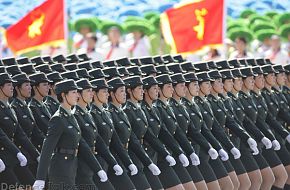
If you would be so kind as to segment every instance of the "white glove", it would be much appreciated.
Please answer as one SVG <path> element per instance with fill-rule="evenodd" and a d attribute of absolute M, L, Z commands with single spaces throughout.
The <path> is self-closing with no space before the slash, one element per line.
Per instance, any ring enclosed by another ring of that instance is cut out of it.
<path fill-rule="evenodd" d="M 120 165 L 116 164 L 118 165 L 114 165 L 113 170 L 115 171 L 115 175 L 119 176 L 123 174 L 123 170 Z"/>
<path fill-rule="evenodd" d="M 35 190 L 43 190 L 45 186 L 45 181 L 43 180 L 36 180 L 33 185 L 32 189 Z"/>
<path fill-rule="evenodd" d="M 266 149 L 268 149 L 272 148 L 272 144 L 270 140 L 266 137 L 263 137 L 261 141 L 265 146 Z"/>
<path fill-rule="evenodd" d="M 132 176 L 137 174 L 138 173 L 138 169 L 137 169 L 136 165 L 132 164 L 131 163 L 128 167 L 131 172 L 131 174 Z"/>
<path fill-rule="evenodd" d="M 40 156 L 38 156 L 36 160 L 37 160 L 38 164 L 40 161 Z"/>
<path fill-rule="evenodd" d="M 239 150 L 235 147 L 230 150 L 230 151 L 234 157 L 234 159 L 239 159 L 241 156 L 241 154 Z"/>
<path fill-rule="evenodd" d="M 0 173 L 4 171 L 6 167 L 3 161 L 0 159 Z"/>
<path fill-rule="evenodd" d="M 191 158 L 192 165 L 196 166 L 200 165 L 200 160 L 198 156 L 194 153 L 193 152 L 190 156 L 190 160 Z"/>
<path fill-rule="evenodd" d="M 257 147 L 254 148 L 250 150 L 254 151 L 251 153 L 254 155 L 258 155 L 259 153 L 259 151 Z"/>
<path fill-rule="evenodd" d="M 273 149 L 276 151 L 280 150 L 281 147 L 279 142 L 277 140 L 273 140 L 272 143 Z"/>
<path fill-rule="evenodd" d="M 220 149 L 218 152 L 220 156 L 222 161 L 227 161 L 229 158 L 228 154 L 224 149 Z"/>
<path fill-rule="evenodd" d="M 255 147 L 257 147 L 257 143 L 253 138 L 249 138 L 247 141 L 248 144 L 251 149 Z"/>
<path fill-rule="evenodd" d="M 106 172 L 103 170 L 101 170 L 97 172 L 97 174 L 99 177 L 101 182 L 106 182 L 108 179 Z"/>
<path fill-rule="evenodd" d="M 176 161 L 175 160 L 171 155 L 167 155 L 165 159 L 166 159 L 166 160 L 169 164 L 169 166 L 173 166 L 176 165 Z"/>
<path fill-rule="evenodd" d="M 186 157 L 183 153 L 179 155 L 179 159 L 183 166 L 183 167 L 187 167 L 189 165 L 189 161 L 187 157 Z"/>
<path fill-rule="evenodd" d="M 21 168 L 22 167 L 27 165 L 27 160 L 25 156 L 20 152 L 18 153 L 17 154 L 17 159 L 19 160 Z"/>
<path fill-rule="evenodd" d="M 290 133 L 286 138 L 287 142 L 290 143 Z"/>
<path fill-rule="evenodd" d="M 153 163 L 152 163 L 148 166 L 149 170 L 153 173 L 152 174 L 156 176 L 160 174 L 161 172 L 159 168 Z"/>
<path fill-rule="evenodd" d="M 212 160 L 214 160 L 218 158 L 218 153 L 214 148 L 210 148 L 208 152 L 208 153 Z"/>

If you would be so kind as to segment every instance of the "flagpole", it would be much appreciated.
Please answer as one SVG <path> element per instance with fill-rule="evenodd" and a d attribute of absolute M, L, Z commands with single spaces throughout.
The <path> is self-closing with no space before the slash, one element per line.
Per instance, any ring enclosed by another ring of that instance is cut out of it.
<path fill-rule="evenodd" d="M 227 51 L 225 42 L 226 38 L 227 28 L 227 24 L 226 22 L 227 18 L 226 20 L 227 14 L 227 0 L 224 0 L 223 9 L 223 15 L 224 13 L 223 18 L 223 34 L 222 38 L 223 44 L 223 53 L 222 57 L 223 55 L 226 59 L 227 52 L 225 51 Z"/>
<path fill-rule="evenodd" d="M 68 43 L 68 19 L 67 8 L 65 0 L 62 0 L 64 11 L 63 9 L 64 17 L 64 24 L 63 22 L 64 26 L 64 37 L 65 43 L 64 43 L 66 47 L 66 51 L 67 55 L 69 53 L 68 50 L 69 50 L 68 45 L 69 41 Z"/>

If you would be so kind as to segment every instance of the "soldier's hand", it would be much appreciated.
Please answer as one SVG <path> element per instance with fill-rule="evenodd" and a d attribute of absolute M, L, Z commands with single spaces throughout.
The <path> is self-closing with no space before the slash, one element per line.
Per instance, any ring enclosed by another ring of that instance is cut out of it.
<path fill-rule="evenodd" d="M 138 172 L 138 170 L 135 164 L 130 164 L 129 167 L 128 167 L 131 172 L 131 174 L 132 176 L 137 174 Z"/>
<path fill-rule="evenodd" d="M 239 159 L 241 156 L 241 154 L 239 150 L 235 147 L 231 149 L 231 152 L 234 157 L 234 159 Z"/>
<path fill-rule="evenodd" d="M 3 161 L 0 159 L 0 173 L 4 171 L 6 167 Z"/>
<path fill-rule="evenodd" d="M 290 133 L 286 138 L 287 142 L 290 143 Z"/>
<path fill-rule="evenodd" d="M 194 153 L 193 152 L 190 156 L 190 160 L 191 158 L 192 165 L 196 166 L 200 165 L 200 160 L 198 156 Z"/>
<path fill-rule="evenodd" d="M 247 141 L 248 144 L 251 149 L 255 147 L 257 147 L 257 143 L 253 138 L 249 138 Z"/>
<path fill-rule="evenodd" d="M 218 152 L 220 156 L 222 161 L 227 161 L 229 158 L 228 154 L 224 149 L 220 149 Z"/>
<path fill-rule="evenodd" d="M 99 177 L 101 182 L 106 182 L 108 179 L 106 172 L 104 170 L 100 170 L 100 172 L 99 170 L 97 174 Z"/>
<path fill-rule="evenodd" d="M 159 168 L 153 163 L 152 163 L 148 166 L 149 170 L 153 173 L 152 174 L 156 176 L 160 174 L 161 172 Z"/>
<path fill-rule="evenodd" d="M 276 151 L 280 150 L 281 146 L 279 142 L 277 140 L 273 140 L 275 141 L 272 141 L 272 145 L 275 151 Z"/>
<path fill-rule="evenodd" d="M 113 168 L 115 172 L 115 175 L 119 176 L 123 174 L 123 170 L 120 165 L 117 164 L 116 166 L 115 164 Z"/>
<path fill-rule="evenodd" d="M 265 146 L 266 149 L 268 149 L 272 148 L 272 144 L 270 140 L 266 137 L 263 137 L 261 141 Z"/>
<path fill-rule="evenodd" d="M 212 160 L 213 160 L 217 159 L 219 155 L 218 156 L 218 152 L 213 148 L 210 148 L 208 152 L 208 153 Z"/>
<path fill-rule="evenodd" d="M 254 155 L 258 155 L 259 153 L 259 151 L 257 147 L 254 148 L 250 150 L 254 151 L 251 153 Z"/>
<path fill-rule="evenodd" d="M 19 160 L 21 168 L 22 167 L 23 167 L 27 165 L 27 160 L 25 156 L 20 152 L 18 153 L 17 154 L 17 159 Z"/>
<path fill-rule="evenodd" d="M 189 161 L 187 157 L 183 154 L 180 154 L 179 157 L 180 162 L 182 163 L 183 167 L 187 167 L 189 165 Z"/>
<path fill-rule="evenodd" d="M 45 186 L 45 181 L 43 180 L 36 180 L 33 185 L 32 189 L 35 190 L 43 190 Z"/>
<path fill-rule="evenodd" d="M 166 159 L 166 160 L 169 164 L 169 166 L 173 166 L 176 165 L 176 161 L 175 160 L 171 155 L 167 155 L 165 159 Z"/>

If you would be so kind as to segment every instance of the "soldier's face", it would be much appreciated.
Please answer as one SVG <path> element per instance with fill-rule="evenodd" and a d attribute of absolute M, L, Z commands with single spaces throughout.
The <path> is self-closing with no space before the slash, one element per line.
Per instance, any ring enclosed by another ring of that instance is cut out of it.
<path fill-rule="evenodd" d="M 170 98 L 171 98 L 173 94 L 173 88 L 172 83 L 167 83 L 169 84 L 165 84 L 161 90 L 162 90 L 162 93 L 160 92 L 161 97 L 162 95 L 163 94 L 165 97 Z"/>
<path fill-rule="evenodd" d="M 249 90 L 253 90 L 254 88 L 254 80 L 253 76 L 248 76 L 250 77 L 245 78 L 243 82 L 244 82 L 244 86 Z"/>
<path fill-rule="evenodd" d="M 233 88 L 233 80 L 231 79 L 226 79 L 224 82 L 224 90 L 227 92 L 231 92 Z"/>
<path fill-rule="evenodd" d="M 158 94 L 159 90 L 158 85 L 152 85 L 154 86 L 150 86 L 152 87 L 148 89 L 146 93 L 150 96 L 151 99 L 156 100 L 158 99 Z"/>
<path fill-rule="evenodd" d="M 280 73 L 276 75 L 276 80 L 278 85 L 280 86 L 285 85 L 286 81 L 286 78 L 285 73 Z"/>
<path fill-rule="evenodd" d="M 200 89 L 197 81 L 193 82 L 192 81 L 189 85 L 189 89 L 188 87 L 186 91 L 190 92 L 190 95 L 193 96 L 198 96 L 199 91 Z"/>
<path fill-rule="evenodd" d="M 17 94 L 20 95 L 24 97 L 25 98 L 29 98 L 31 95 L 31 86 L 30 82 L 26 82 L 22 84 L 18 90 L 21 92 L 19 93 Z"/>
<path fill-rule="evenodd" d="M 67 98 L 63 100 L 65 100 L 71 105 L 77 105 L 78 100 L 79 96 L 79 92 L 78 94 L 77 90 L 72 90 L 70 91 L 65 95 L 66 97 Z"/>
<path fill-rule="evenodd" d="M 40 84 L 36 87 L 41 94 L 43 96 L 47 96 L 49 92 L 50 86 L 47 82 L 42 82 L 44 83 L 38 83 Z M 34 91 L 37 92 L 37 90 Z"/>
<path fill-rule="evenodd" d="M 109 95 L 107 87 L 106 89 L 100 89 L 97 94 L 94 95 L 98 97 L 97 99 L 95 96 L 95 99 L 99 100 L 101 103 L 106 104 L 108 103 L 108 99 Z"/>
<path fill-rule="evenodd" d="M 115 93 L 115 97 L 118 101 L 118 103 L 124 104 L 126 101 L 126 95 L 125 86 L 121 86 L 123 87 L 119 87 Z"/>
<path fill-rule="evenodd" d="M 176 94 L 180 97 L 185 97 L 185 83 L 183 82 L 184 83 L 179 83 L 174 87 L 175 91 Z"/>
<path fill-rule="evenodd" d="M 236 91 L 241 91 L 242 89 L 243 82 L 242 78 L 236 78 L 234 81 L 234 87 Z"/>
<path fill-rule="evenodd" d="M 265 80 L 263 75 L 261 74 L 256 77 L 255 78 L 255 86 L 259 89 L 263 89 L 264 88 L 264 84 Z"/>
<path fill-rule="evenodd" d="M 139 101 L 143 100 L 143 96 L 144 92 L 143 87 L 141 84 L 140 86 L 138 86 L 135 88 L 131 90 L 131 98 L 133 98 L 137 100 L 138 101 Z"/>
<path fill-rule="evenodd" d="M 289 83 L 290 83 L 290 74 L 287 74 L 287 78 Z"/>
<path fill-rule="evenodd" d="M 90 103 L 92 102 L 93 97 L 93 93 L 92 88 L 88 88 L 90 89 L 86 89 L 81 92 L 82 97 L 85 102 Z"/>
<path fill-rule="evenodd" d="M 7 83 L 6 83 L 1 87 L 0 87 L 3 92 L 5 96 L 12 97 L 13 95 L 13 90 L 14 88 L 11 82 Z"/>
<path fill-rule="evenodd" d="M 211 83 L 208 81 L 204 82 L 203 81 L 200 85 L 200 89 L 201 93 L 202 93 L 207 96 L 208 94 L 209 96 L 212 86 L 211 88 Z"/>
<path fill-rule="evenodd" d="M 223 86 L 222 79 L 217 79 L 213 82 L 212 87 L 212 89 L 216 91 L 218 93 L 223 93 Z"/>
<path fill-rule="evenodd" d="M 275 82 L 276 78 L 274 73 L 271 73 L 265 76 L 265 80 L 267 83 L 268 84 L 271 86 L 275 85 Z"/>

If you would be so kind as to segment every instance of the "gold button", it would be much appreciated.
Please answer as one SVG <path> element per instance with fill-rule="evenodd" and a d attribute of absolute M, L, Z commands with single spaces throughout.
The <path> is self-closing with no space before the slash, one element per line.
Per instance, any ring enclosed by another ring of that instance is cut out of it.
<path fill-rule="evenodd" d="M 95 143 L 96 143 L 95 139 L 94 142 Z"/>
<path fill-rule="evenodd" d="M 114 129 L 109 130 L 112 132 L 113 130 Z"/>
<path fill-rule="evenodd" d="M 22 148 L 22 146 L 18 146 L 18 148 Z"/>
<path fill-rule="evenodd" d="M 160 125 L 157 126 L 160 128 Z"/>
<path fill-rule="evenodd" d="M 4 150 L 4 147 L 2 147 L 1 150 Z"/>
<path fill-rule="evenodd" d="M 63 158 L 66 160 L 69 158 L 66 156 Z"/>
<path fill-rule="evenodd" d="M 80 134 L 80 132 L 76 133 L 79 134 Z"/>
<path fill-rule="evenodd" d="M 14 126 L 16 126 L 16 123 L 14 123 Z"/>
<path fill-rule="evenodd" d="M 41 146 L 42 145 L 38 145 L 39 149 Z"/>
<path fill-rule="evenodd" d="M 110 138 L 109 142 L 110 144 L 111 140 Z"/>
<path fill-rule="evenodd" d="M 32 125 L 34 125 L 34 122 L 32 122 Z"/>
<path fill-rule="evenodd" d="M 179 123 L 175 122 L 175 126 L 176 125 Z"/>
<path fill-rule="evenodd" d="M 93 131 L 96 132 L 96 130 Z"/>
<path fill-rule="evenodd" d="M 147 125 L 143 126 L 146 128 L 147 128 Z"/>

